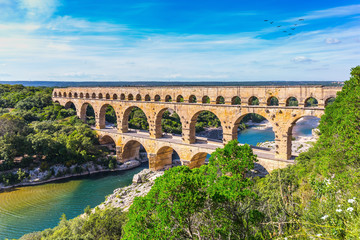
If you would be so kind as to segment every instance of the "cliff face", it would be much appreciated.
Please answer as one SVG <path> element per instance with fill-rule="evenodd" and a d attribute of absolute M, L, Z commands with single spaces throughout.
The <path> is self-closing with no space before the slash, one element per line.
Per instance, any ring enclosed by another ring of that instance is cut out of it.
<path fill-rule="evenodd" d="M 120 208 L 124 211 L 127 211 L 133 202 L 135 197 L 145 196 L 149 192 L 151 188 L 154 184 L 157 177 L 163 175 L 164 171 L 152 171 L 148 169 L 144 169 L 144 170 L 137 174 L 133 178 L 133 183 L 129 186 L 123 188 L 119 188 L 114 190 L 113 194 L 109 195 L 103 203 L 99 205 L 99 208 L 102 209 L 106 207 L 111 207 Z"/>

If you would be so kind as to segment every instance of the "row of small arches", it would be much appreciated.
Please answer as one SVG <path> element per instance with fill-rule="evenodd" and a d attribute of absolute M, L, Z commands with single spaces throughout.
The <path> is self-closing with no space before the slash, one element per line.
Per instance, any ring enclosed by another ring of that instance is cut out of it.
<path fill-rule="evenodd" d="M 119 98 L 117 94 L 110 95 L 111 94 L 107 94 L 104 96 L 100 92 L 97 97 L 95 93 L 90 94 L 88 93 L 85 94 L 81 93 L 80 94 L 76 93 L 72 94 L 72 93 L 67 94 L 66 92 L 62 93 L 61 92 L 57 93 L 55 92 L 53 97 L 66 97 L 73 98 L 98 99 L 117 100 L 142 101 L 142 97 L 139 93 L 135 96 L 132 94 L 124 95 L 126 94 L 121 94 Z M 318 101 L 312 97 L 308 97 L 304 103 L 305 107 L 314 107 L 318 106 Z M 286 106 L 298 106 L 299 104 L 298 100 L 294 97 L 289 97 L 286 101 Z M 279 106 L 279 100 L 274 96 L 268 98 L 267 103 L 268 106 Z M 259 105 L 259 99 L 255 96 L 253 96 L 248 99 L 248 105 Z M 240 97 L 236 96 L 231 99 L 231 105 L 240 105 L 241 101 Z M 201 103 L 206 104 L 210 104 L 211 102 L 209 96 L 203 96 L 201 99 Z M 225 104 L 225 99 L 221 96 L 217 96 L 215 103 L 218 104 Z M 189 103 L 199 103 L 195 95 L 191 95 L 188 100 Z M 334 101 L 334 97 L 331 97 L 325 100 L 325 106 Z M 184 102 L 184 99 L 182 95 L 178 95 L 175 102 Z M 172 102 L 173 100 L 170 95 L 166 95 L 164 101 L 167 102 Z M 155 101 L 161 101 L 160 95 L 155 95 L 153 99 Z M 151 101 L 151 97 L 148 93 L 143 100 L 147 101 Z"/>

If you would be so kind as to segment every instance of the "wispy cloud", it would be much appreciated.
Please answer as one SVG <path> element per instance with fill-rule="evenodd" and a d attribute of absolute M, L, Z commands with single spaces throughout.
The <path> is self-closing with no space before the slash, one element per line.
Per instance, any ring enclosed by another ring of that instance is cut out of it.
<path fill-rule="evenodd" d="M 20 8 L 26 11 L 26 15 L 28 19 L 34 20 L 38 20 L 43 18 L 47 18 L 51 17 L 56 10 L 59 5 L 59 1 L 57 0 L 17 0 L 19 3 Z"/>
<path fill-rule="evenodd" d="M 356 5 L 351 5 L 336 7 L 322 10 L 312 11 L 302 16 L 296 18 L 292 18 L 287 20 L 288 22 L 292 22 L 297 20 L 300 19 L 312 20 L 316 19 L 329 18 L 338 17 L 342 17 L 356 15 L 360 14 L 360 4 L 354 4 Z"/>
<path fill-rule="evenodd" d="M 325 41 L 327 44 L 338 44 L 342 42 L 338 39 L 336 38 L 326 38 Z"/>
<path fill-rule="evenodd" d="M 86 20 L 82 19 L 73 18 L 70 16 L 58 16 L 58 17 L 50 21 L 46 26 L 49 30 L 65 32 L 74 32 L 78 31 L 85 32 L 109 32 L 124 31 L 129 29 L 124 25 L 118 24 L 112 24 L 105 22 L 90 22 Z"/>
<path fill-rule="evenodd" d="M 294 57 L 292 60 L 293 62 L 298 63 L 309 63 L 314 62 L 314 60 L 310 58 L 303 56 L 296 56 L 298 57 Z"/>

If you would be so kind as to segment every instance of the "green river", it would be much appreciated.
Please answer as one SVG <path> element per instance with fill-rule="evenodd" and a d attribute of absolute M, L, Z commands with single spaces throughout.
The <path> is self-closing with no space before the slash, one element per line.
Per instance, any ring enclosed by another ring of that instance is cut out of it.
<path fill-rule="evenodd" d="M 81 214 L 86 206 L 94 207 L 104 201 L 106 196 L 112 193 L 114 189 L 130 185 L 132 181 L 133 175 L 148 167 L 147 163 L 131 170 L 108 173 L 100 173 L 85 177 L 74 178 L 36 186 L 15 188 L 7 192 L 0 193 L 0 239 L 11 238 L 18 238 L 27 233 L 39 231 L 56 226 L 62 214 L 65 213 L 68 219 L 73 218 Z"/>

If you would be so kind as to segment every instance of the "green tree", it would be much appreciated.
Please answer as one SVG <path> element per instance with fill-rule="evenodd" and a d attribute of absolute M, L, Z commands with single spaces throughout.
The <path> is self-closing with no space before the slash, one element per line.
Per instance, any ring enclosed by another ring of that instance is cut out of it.
<path fill-rule="evenodd" d="M 231 141 L 222 149 L 217 149 L 210 159 L 210 164 L 192 170 L 185 166 L 176 167 L 166 171 L 162 177 L 158 178 L 147 196 L 140 198 L 136 198 L 129 211 L 129 219 L 124 227 L 125 233 L 124 239 L 228 239 L 261 238 L 265 236 L 260 223 L 264 215 L 256 209 L 257 196 L 251 191 L 252 181 L 244 176 L 254 165 L 255 158 L 249 145 L 239 146 L 237 141 Z"/>

